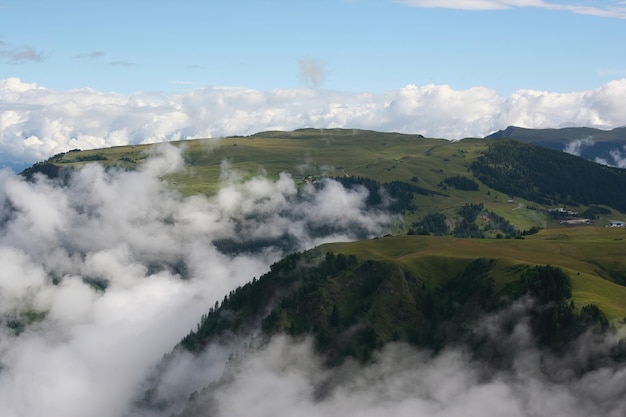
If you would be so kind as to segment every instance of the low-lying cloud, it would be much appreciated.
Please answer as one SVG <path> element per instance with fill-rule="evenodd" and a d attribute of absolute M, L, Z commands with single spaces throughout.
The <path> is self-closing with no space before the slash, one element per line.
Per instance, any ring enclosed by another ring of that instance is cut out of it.
<path fill-rule="evenodd" d="M 609 153 L 610 158 L 609 159 L 598 157 L 595 160 L 595 162 L 605 165 L 612 166 L 620 168 L 626 168 L 626 146 L 623 146 L 622 149 L 618 148 L 610 150 Z"/>
<path fill-rule="evenodd" d="M 182 150 L 163 143 L 137 172 L 108 171 L 93 163 L 72 174 L 64 185 L 42 177 L 30 183 L 5 170 L 0 172 L 0 410 L 3 417 L 33 416 L 160 417 L 184 411 L 184 415 L 264 415 L 471 416 L 555 416 L 624 415 L 625 368 L 609 363 L 589 368 L 593 352 L 605 353 L 609 345 L 588 334 L 561 357 L 538 350 L 530 337 L 529 323 L 521 318 L 526 306 L 521 302 L 508 313 L 488 318 L 476 327 L 477 334 L 485 334 L 507 349 L 512 366 L 505 369 L 485 367 L 460 349 L 451 348 L 437 355 L 397 343 L 384 348 L 371 366 L 364 367 L 349 361 L 331 372 L 313 349 L 311 340 L 295 341 L 280 335 L 261 347 L 249 335 L 207 347 L 200 355 L 175 354 L 157 376 L 157 384 L 150 380 L 162 359 L 214 303 L 234 288 L 265 272 L 285 252 L 270 243 L 253 251 L 222 252 L 215 243 L 226 238 L 248 243 L 260 237 L 291 238 L 292 250 L 305 249 L 328 239 L 354 239 L 354 230 L 369 237 L 382 233 L 393 219 L 383 213 L 365 211 L 365 190 L 347 190 L 331 180 L 302 189 L 286 172 L 276 180 L 257 177 L 244 182 L 224 164 L 220 190 L 213 196 L 182 197 L 166 185 L 162 176 L 184 169 Z M 138 406 L 148 387 L 156 388 L 152 395 L 166 404 L 157 410 Z M 318 225 L 324 225 L 331 234 L 319 234 Z M 507 323 L 515 328 L 502 333 Z"/>
<path fill-rule="evenodd" d="M 341 92 L 310 88 L 263 91 L 242 88 L 212 87 L 201 88 L 178 94 L 135 93 L 131 94 L 106 93 L 87 89 L 65 91 L 53 90 L 14 78 L 0 80 L 0 165 L 32 163 L 75 148 L 86 149 L 133 144 L 183 140 L 188 138 L 221 137 L 231 135 L 246 135 L 265 130 L 291 130 L 304 127 L 325 128 L 357 128 L 422 134 L 426 136 L 453 139 L 468 137 L 481 137 L 511 125 L 529 128 L 554 128 L 570 126 L 613 128 L 626 124 L 623 105 L 626 100 L 626 79 L 613 81 L 593 90 L 569 93 L 556 93 L 532 90 L 520 90 L 507 97 L 500 96 L 496 91 L 485 87 L 456 90 L 446 85 L 408 85 L 397 90 L 378 94 Z M 313 85 L 323 82 L 323 68 L 313 61 L 302 68 L 303 76 Z"/>
<path fill-rule="evenodd" d="M 280 245 L 273 245 L 271 237 L 290 239 L 292 251 L 304 250 L 327 239 L 351 239 L 383 234 L 392 218 L 382 213 L 368 213 L 365 208 L 366 192 L 347 190 L 331 180 L 314 187 L 299 189 L 289 174 L 282 174 L 276 182 L 261 177 L 242 182 L 233 180 L 238 175 L 223 175 L 221 189 L 215 196 L 182 197 L 163 181 L 162 176 L 184 169 L 182 150 L 164 143 L 136 172 L 106 170 L 94 163 L 68 176 L 64 185 L 41 176 L 31 183 L 6 170 L 0 171 L 0 388 L 0 413 L 4 417 L 33 416 L 120 416 L 126 412 L 151 368 L 196 324 L 200 316 L 228 292 L 268 270 L 269 265 L 284 255 Z M 242 246 L 262 235 L 265 241 L 249 250 L 226 252 L 217 249 L 216 241 L 235 238 Z M 330 227 L 330 234 L 319 233 L 318 222 Z"/>
<path fill-rule="evenodd" d="M 580 156 L 585 148 L 591 147 L 596 143 L 591 136 L 581 139 L 577 139 L 567 143 L 564 149 L 564 152 L 577 156 Z"/>
<path fill-rule="evenodd" d="M 242 351 L 227 358 L 220 349 L 225 346 L 210 345 L 206 352 L 193 359 L 186 354 L 172 364 L 166 378 L 169 391 L 162 387 L 160 395 L 170 394 L 168 405 L 177 404 L 174 393 L 178 394 L 178 410 L 171 408 L 164 410 L 137 409 L 133 412 L 143 416 L 165 416 L 171 413 L 185 417 L 193 417 L 206 415 L 235 417 L 253 414 L 265 416 L 408 416 L 547 416 L 580 417 L 605 415 L 620 416 L 626 412 L 626 367 L 609 361 L 594 364 L 594 360 L 607 357 L 612 336 L 603 338 L 591 332 L 585 334 L 565 352 L 555 354 L 538 348 L 532 337 L 529 322 L 525 313 L 532 302 L 526 298 L 505 311 L 486 318 L 476 326 L 476 333 L 487 336 L 488 340 L 510 359 L 510 365 L 500 367 L 475 359 L 466 349 L 450 347 L 436 354 L 403 344 L 389 344 L 374 357 L 373 363 L 364 366 L 349 360 L 337 368 L 330 369 L 324 365 L 324 359 L 314 352 L 312 340 L 297 341 L 284 336 L 276 336 L 267 345 Z M 195 389 L 195 394 L 177 392 L 176 387 L 191 389 L 189 381 L 204 383 Z M 190 366 L 189 360 L 196 362 L 196 366 Z M 194 379 L 201 374 L 202 380 Z M 177 373 L 180 380 L 175 383 Z"/>

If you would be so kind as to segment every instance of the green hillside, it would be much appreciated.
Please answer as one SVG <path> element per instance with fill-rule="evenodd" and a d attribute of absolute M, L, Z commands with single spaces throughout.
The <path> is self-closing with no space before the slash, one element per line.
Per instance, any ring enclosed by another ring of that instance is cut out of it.
<path fill-rule="evenodd" d="M 425 138 L 419 135 L 336 129 L 328 130 L 304 129 L 292 132 L 264 132 L 246 137 L 194 140 L 172 144 L 181 148 L 186 168 L 163 179 L 183 196 L 214 195 L 222 184 L 225 170 L 236 170 L 241 181 L 260 176 L 277 179 L 282 172 L 289 172 L 299 189 L 294 202 L 311 187 L 321 187 L 330 178 L 346 188 L 365 187 L 369 192 L 364 209 L 391 212 L 398 217 L 386 236 L 352 242 L 328 243 L 305 252 L 291 253 L 293 246 L 288 236 L 258 240 L 215 239 L 215 248 L 225 254 L 254 253 L 279 248 L 290 254 L 270 267 L 270 271 L 235 289 L 207 309 L 195 328 L 174 347 L 174 351 L 198 356 L 215 343 L 225 347 L 235 340 L 262 344 L 278 333 L 298 339 L 309 336 L 328 367 L 340 364 L 348 358 L 367 364 L 389 342 L 403 342 L 435 352 L 457 345 L 493 369 L 512 367 L 512 354 L 492 336 L 476 330 L 486 317 L 509 317 L 499 322 L 497 332 L 510 336 L 517 323 L 527 323 L 531 338 L 544 353 L 559 355 L 574 346 L 584 333 L 602 335 L 613 332 L 626 321 L 626 228 L 608 228 L 609 220 L 626 220 L 624 195 L 626 171 L 607 167 L 535 145 L 503 139 L 491 140 L 470 138 L 458 141 Z M 150 155 L 151 145 L 65 152 L 22 172 L 27 179 L 43 173 L 71 187 L 71 172 L 85 164 L 96 163 L 112 170 L 136 170 Z M 137 403 L 147 410 L 162 410 L 166 405 L 157 393 L 163 372 L 177 355 L 168 353 L 146 382 L 146 390 Z M 594 353 L 583 373 L 592 371 L 603 362 L 626 360 L 626 342 L 621 342 Z M 189 405 L 202 396 L 190 393 Z M 211 390 L 197 380 L 197 389 Z M 184 270 L 185 265 L 174 265 L 171 270 Z"/>
<path fill-rule="evenodd" d="M 217 191 L 225 160 L 228 167 L 240 172 L 243 179 L 258 175 L 277 178 L 279 173 L 288 171 L 300 185 L 308 178 L 312 181 L 325 177 L 370 179 L 388 187 L 412 188 L 412 208 L 401 210 L 404 221 L 396 226 L 394 233 L 416 232 L 481 237 L 512 236 L 535 227 L 557 226 L 564 219 L 546 211 L 550 208 L 574 205 L 568 209 L 581 213 L 591 207 L 594 212 L 586 214 L 596 225 L 606 225 L 609 220 L 624 220 L 623 194 L 619 190 L 625 176 L 624 170 L 611 171 L 569 155 L 569 159 L 543 164 L 537 163 L 537 158 L 550 162 L 555 156 L 541 147 L 517 143 L 514 153 L 507 150 L 511 142 L 474 139 L 455 141 L 425 138 L 419 135 L 340 129 L 302 129 L 292 132 L 264 132 L 245 137 L 192 140 L 172 144 L 183 148 L 187 169 L 168 178 L 170 184 L 184 195 L 211 194 Z M 54 177 L 86 163 L 96 162 L 110 168 L 133 169 L 147 157 L 150 145 L 143 145 L 84 151 L 73 151 L 57 155 L 23 172 L 28 178 L 38 171 Z M 432 214 L 444 216 L 445 230 L 431 230 L 428 225 Z M 524 183 L 512 181 L 500 170 L 486 171 L 490 166 L 515 168 L 505 172 L 512 178 L 524 178 Z M 577 193 L 560 193 L 560 186 L 570 184 L 576 178 Z M 469 217 L 461 212 L 467 204 L 482 205 Z M 579 189 L 579 181 L 595 181 L 589 189 Z M 521 149 L 531 156 L 522 162 L 518 159 Z M 489 162 L 483 162 L 491 154 Z"/>
<path fill-rule="evenodd" d="M 601 228 L 586 227 L 564 229 L 545 229 L 536 234 L 520 239 L 463 239 L 451 237 L 411 236 L 392 236 L 378 239 L 347 243 L 326 244 L 322 249 L 357 256 L 361 259 L 370 259 L 396 262 L 418 276 L 429 277 L 428 281 L 433 285 L 437 285 L 448 276 L 456 274 L 471 260 L 481 257 L 488 257 L 496 260 L 496 267 L 491 271 L 497 287 L 502 287 L 519 272 L 520 265 L 554 265 L 564 270 L 571 277 L 573 298 L 578 307 L 590 303 L 598 304 L 612 321 L 620 321 L 626 317 L 626 246 L 626 230 L 615 228 Z"/>
<path fill-rule="evenodd" d="M 209 343 L 229 333 L 247 334 L 259 322 L 264 334 L 314 335 L 318 349 L 333 363 L 348 355 L 366 361 L 373 351 L 392 341 L 403 341 L 434 349 L 442 348 L 451 343 L 468 343 L 476 348 L 479 355 L 486 354 L 473 338 L 472 324 L 484 315 L 506 309 L 516 300 L 528 294 L 539 300 L 529 311 L 536 339 L 550 349 L 561 349 L 589 325 L 607 328 L 610 322 L 621 322 L 626 316 L 626 286 L 626 254 L 623 240 L 626 236 L 623 230 L 600 231 L 592 228 L 565 234 L 557 230 L 545 230 L 524 240 L 479 240 L 424 236 L 394 236 L 358 242 L 328 244 L 308 252 L 294 254 L 273 265 L 270 272 L 233 291 L 203 317 L 197 328 L 181 341 L 181 347 L 197 353 Z"/>
<path fill-rule="evenodd" d="M 340 129 L 303 129 L 292 132 L 263 132 L 248 137 L 196 140 L 174 143 L 183 149 L 187 169 L 166 179 L 184 195 L 211 194 L 218 189 L 225 160 L 245 178 L 260 175 L 276 178 L 281 172 L 288 171 L 299 184 L 327 177 L 335 178 L 346 187 L 363 186 L 370 190 L 369 207 L 389 210 L 402 215 L 403 221 L 394 225 L 393 236 L 348 244 L 330 244 L 322 250 L 356 256 L 360 260 L 392 261 L 435 286 L 461 271 L 470 261 L 480 258 L 493 259 L 495 263 L 490 273 L 499 288 L 519 273 L 519 265 L 557 265 L 572 278 L 573 299 L 578 306 L 594 302 L 614 321 L 626 318 L 626 305 L 622 302 L 626 280 L 625 254 L 623 247 L 624 229 L 604 227 L 610 219 L 625 219 L 626 204 L 621 190 L 626 189 L 626 171 L 604 167 L 570 155 L 515 141 L 474 139 L 451 141 L 404 134 Z M 36 165 L 22 173 L 28 178 L 38 172 L 61 178 L 73 169 L 87 163 L 99 163 L 111 169 L 134 169 L 148 157 L 149 145 L 63 153 Z M 592 225 L 574 226 L 560 224 L 565 219 L 579 219 L 584 214 Z M 381 187 L 394 203 L 384 205 Z M 230 242 L 223 242 L 221 250 L 248 250 L 229 247 Z M 548 212 L 550 208 L 566 206 L 567 210 Z"/>

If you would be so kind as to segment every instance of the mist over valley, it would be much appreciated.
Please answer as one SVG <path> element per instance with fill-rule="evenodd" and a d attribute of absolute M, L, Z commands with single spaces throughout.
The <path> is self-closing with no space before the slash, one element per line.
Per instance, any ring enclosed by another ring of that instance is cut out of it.
<path fill-rule="evenodd" d="M 505 192 L 479 165 L 488 157 L 492 167 L 505 164 L 508 146 L 519 146 L 536 161 L 559 154 L 591 180 L 623 182 L 624 170 L 606 168 L 568 154 L 514 142 L 471 139 L 455 142 L 412 135 L 354 130 L 302 130 L 291 132 L 264 132 L 252 136 L 61 153 L 18 175 L 4 170 L 1 177 L 0 296 L 0 397 L 4 415 L 184 416 L 215 415 L 336 415 L 546 415 L 621 415 L 624 411 L 624 350 L 620 329 L 626 306 L 619 301 L 626 295 L 622 228 L 603 227 L 624 216 L 619 193 L 606 195 L 584 190 L 563 196 L 548 186 L 534 185 L 534 195 L 515 187 Z M 594 216 L 592 226 L 566 227 L 551 209 L 563 205 Z"/>

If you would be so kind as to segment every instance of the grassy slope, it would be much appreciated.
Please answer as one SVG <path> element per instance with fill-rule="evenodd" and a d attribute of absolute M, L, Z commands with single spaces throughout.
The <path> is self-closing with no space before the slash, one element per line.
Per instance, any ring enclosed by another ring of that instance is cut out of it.
<path fill-rule="evenodd" d="M 401 264 L 434 286 L 438 286 L 437 277 L 452 276 L 461 271 L 473 258 L 484 257 L 496 259 L 497 265 L 492 272 L 498 286 L 502 286 L 512 277 L 516 277 L 520 267 L 524 265 L 551 265 L 560 267 L 567 272 L 572 280 L 574 301 L 578 307 L 591 303 L 597 304 L 612 321 L 621 320 L 626 317 L 626 288 L 603 278 L 606 273 L 603 269 L 621 267 L 621 271 L 626 271 L 626 230 L 586 227 L 566 229 L 546 229 L 535 235 L 529 236 L 522 240 L 514 239 L 463 239 L 448 237 L 418 236 L 392 236 L 379 239 L 349 243 L 334 243 L 325 245 L 323 250 L 356 255 L 363 259 L 392 260 Z"/>
<path fill-rule="evenodd" d="M 193 140 L 177 143 L 185 148 L 185 156 L 189 169 L 184 173 L 173 175 L 170 180 L 185 196 L 200 193 L 211 194 L 218 189 L 222 161 L 229 161 L 229 166 L 242 172 L 244 177 L 262 174 L 274 177 L 284 171 L 291 173 L 297 181 L 305 175 L 360 176 L 372 178 L 382 182 L 397 180 L 408 182 L 414 177 L 419 177 L 419 186 L 449 195 L 424 198 L 416 195 L 417 213 L 404 219 L 407 225 L 428 213 L 439 212 L 454 216 L 456 209 L 468 202 L 483 203 L 486 208 L 506 218 L 521 230 L 537 225 L 543 227 L 552 224 L 546 216 L 526 208 L 529 202 L 519 199 L 514 200 L 482 184 L 479 191 L 460 191 L 449 187 L 445 190 L 438 185 L 444 178 L 457 175 L 472 176 L 468 171 L 468 165 L 486 149 L 487 142 L 481 139 L 469 139 L 453 142 L 442 139 L 426 139 L 418 135 L 337 129 L 326 130 L 312 129 L 303 129 L 292 132 L 264 132 L 247 137 Z M 146 146 L 128 146 L 80 152 L 86 156 L 98 153 L 105 155 L 108 159 L 98 162 L 108 166 L 115 165 L 131 168 L 145 157 Z M 76 155 L 72 151 L 53 161 L 57 165 L 76 166 L 82 163 L 70 162 Z"/>
<path fill-rule="evenodd" d="M 169 178 L 174 186 L 185 195 L 200 193 L 211 194 L 218 188 L 222 160 L 228 160 L 231 167 L 244 173 L 244 177 L 261 174 L 276 178 L 281 171 L 290 172 L 297 180 L 305 175 L 364 176 L 383 182 L 394 180 L 408 181 L 416 175 L 419 179 L 418 186 L 445 193 L 449 196 L 417 197 L 418 213 L 405 219 L 406 224 L 427 213 L 440 212 L 453 215 L 456 209 L 468 202 L 483 203 L 486 208 L 506 218 L 520 229 L 527 229 L 534 225 L 544 226 L 559 226 L 540 213 L 526 208 L 528 201 L 513 200 L 481 184 L 478 192 L 459 191 L 452 188 L 442 189 L 438 184 L 446 177 L 457 175 L 472 176 L 466 169 L 486 148 L 487 142 L 481 139 L 467 139 L 455 142 L 439 139 L 426 139 L 416 135 L 335 129 L 325 130 L 303 129 L 293 132 L 265 132 L 246 137 L 184 141 L 175 145 L 184 147 L 188 170 Z M 463 269 L 469 260 L 479 257 L 498 258 L 498 264 L 493 273 L 501 285 L 509 277 L 516 276 L 516 264 L 557 265 L 566 270 L 573 279 L 575 303 L 580 306 L 592 302 L 598 304 L 613 321 L 626 317 L 626 288 L 602 278 L 626 273 L 626 246 L 623 241 L 626 231 L 596 227 L 548 229 L 522 240 L 478 240 L 417 236 L 399 236 L 347 244 L 340 243 L 328 245 L 327 250 L 352 254 L 365 258 L 396 260 L 414 272 L 435 281 L 438 276 L 450 276 Z M 104 165 L 131 168 L 145 158 L 149 145 L 120 147 L 66 154 L 54 159 L 55 165 L 76 166 L 85 162 L 69 162 L 79 154 L 85 156 L 103 154 L 108 159 L 97 162 Z M 611 218 L 623 218 L 612 213 Z"/>

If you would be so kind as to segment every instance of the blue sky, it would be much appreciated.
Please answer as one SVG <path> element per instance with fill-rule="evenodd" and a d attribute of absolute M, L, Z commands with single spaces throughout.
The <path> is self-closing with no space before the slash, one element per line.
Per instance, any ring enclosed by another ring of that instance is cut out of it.
<path fill-rule="evenodd" d="M 543 0 L 428 0 L 204 1 L 86 0 L 80 1 L 0 0 L 0 80 L 5 80 L 5 94 L 0 97 L 0 111 L 19 111 L 19 106 L 47 103 L 33 97 L 33 89 L 54 96 L 54 103 L 78 102 L 75 89 L 111 98 L 149 96 L 161 106 L 167 102 L 189 102 L 201 91 L 220 89 L 219 94 L 233 98 L 223 87 L 250 90 L 262 95 L 265 106 L 277 90 L 298 98 L 304 89 L 314 90 L 317 99 L 301 112 L 318 114 L 307 119 L 310 125 L 343 126 L 329 109 L 356 105 L 359 96 L 372 95 L 367 103 L 358 102 L 361 117 L 369 105 L 380 106 L 394 102 L 407 86 L 419 88 L 421 108 L 429 107 L 427 86 L 451 89 L 454 96 L 475 88 L 488 89 L 497 103 L 515 99 L 520 91 L 563 95 L 611 89 L 608 100 L 620 101 L 626 72 L 626 2 L 614 0 L 562 2 Z M 18 132 L 5 114 L 5 124 L 0 123 L 0 155 L 10 135 L 33 139 L 25 145 L 12 143 L 14 158 L 33 159 L 68 147 L 71 140 L 86 148 L 88 143 L 77 139 L 84 130 L 71 125 L 72 137 L 56 138 L 33 154 L 37 140 L 46 142 L 44 127 L 32 125 Z M 558 127 L 562 125 L 582 124 L 608 128 L 626 123 L 626 119 L 607 118 L 602 114 L 582 118 L 568 115 L 557 121 L 552 115 L 560 110 L 549 104 L 551 114 L 526 115 L 524 120 L 510 120 L 531 127 Z M 382 128 L 446 136 L 482 135 L 501 128 L 504 121 L 441 132 L 426 124 L 409 126 L 404 123 L 375 123 L 373 114 L 368 123 L 354 127 Z M 147 135 L 154 140 L 233 132 L 214 127 L 208 130 L 188 128 L 163 136 Z M 230 122 L 231 130 L 242 133 L 254 130 L 254 126 L 239 127 Z M 274 127 L 294 128 L 298 125 L 274 123 Z M 345 128 L 355 118 L 343 116 Z M 445 111 L 443 97 L 437 104 L 440 111 Z M 280 109 L 291 107 L 284 97 Z M 137 134 L 127 141 L 139 141 Z M 258 124 L 258 130 L 271 126 Z M 462 116 L 457 123 L 467 123 Z"/>
<path fill-rule="evenodd" d="M 383 91 L 396 89 L 408 84 L 446 84 L 459 89 L 485 85 L 504 94 L 528 88 L 563 92 L 593 88 L 617 77 L 626 76 L 626 56 L 621 49 L 626 42 L 626 3 L 606 1 L 579 2 L 593 6 L 599 11 L 617 7 L 612 16 L 602 17 L 540 7 L 515 7 L 493 10 L 471 10 L 419 7 L 420 2 L 364 1 L 323 0 L 309 1 L 141 1 L 66 1 L 4 0 L 0 13 L 0 39 L 3 43 L 4 55 L 0 70 L 6 76 L 14 76 L 55 89 L 92 88 L 98 90 L 124 92 L 145 91 L 171 91 L 205 85 L 243 86 L 262 90 L 297 87 L 304 84 L 299 64 L 301 60 L 313 60 L 324 74 L 318 81 L 319 87 L 345 91 Z M 476 1 L 441 1 L 470 8 Z M 496 7 L 505 2 L 483 1 Z"/>

